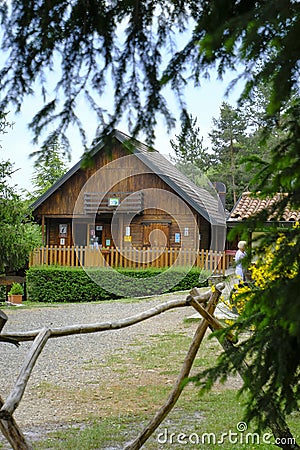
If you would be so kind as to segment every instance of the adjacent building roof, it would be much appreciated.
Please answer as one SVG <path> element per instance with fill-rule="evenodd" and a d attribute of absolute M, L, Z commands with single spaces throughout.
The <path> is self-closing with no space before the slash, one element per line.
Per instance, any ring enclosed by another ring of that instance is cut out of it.
<path fill-rule="evenodd" d="M 204 187 L 198 187 L 189 179 L 178 170 L 175 166 L 156 150 L 146 145 L 115 129 L 110 136 L 123 144 L 128 144 L 130 151 L 144 163 L 148 168 L 162 179 L 168 185 L 182 198 L 200 214 L 213 225 L 221 226 L 225 226 L 225 215 L 223 206 L 215 190 L 211 184 Z M 37 208 L 71 177 L 75 172 L 81 168 L 82 160 L 80 160 L 44 194 L 32 205 L 33 210 Z M 91 152 L 92 156 L 102 150 L 106 143 L 102 141 L 95 145 Z"/>
<path fill-rule="evenodd" d="M 241 196 L 231 212 L 227 221 L 228 223 L 246 221 L 246 220 L 263 211 L 271 211 L 272 207 L 282 199 L 283 194 L 278 193 L 272 197 L 265 198 L 263 199 L 250 192 L 244 192 Z M 300 221 L 300 211 L 296 211 L 286 207 L 280 219 L 280 222 L 293 222 Z M 275 220 L 277 221 L 279 220 L 271 215 L 267 218 L 270 222 Z"/>

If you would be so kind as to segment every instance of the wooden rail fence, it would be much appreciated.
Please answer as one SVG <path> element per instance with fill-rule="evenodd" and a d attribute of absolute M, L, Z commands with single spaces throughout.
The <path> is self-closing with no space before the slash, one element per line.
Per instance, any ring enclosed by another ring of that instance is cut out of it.
<path fill-rule="evenodd" d="M 46 246 L 34 250 L 31 254 L 29 262 L 30 266 L 53 265 L 77 267 L 81 266 L 86 267 L 114 267 L 137 268 L 183 266 L 195 266 L 210 271 L 215 274 L 225 274 L 225 270 L 232 264 L 233 254 L 229 252 L 220 252 L 209 250 L 180 249 L 172 248 L 151 248 L 143 247 L 139 248 L 125 247 L 121 249 L 113 248 L 105 248 L 97 249 L 87 246 Z"/>

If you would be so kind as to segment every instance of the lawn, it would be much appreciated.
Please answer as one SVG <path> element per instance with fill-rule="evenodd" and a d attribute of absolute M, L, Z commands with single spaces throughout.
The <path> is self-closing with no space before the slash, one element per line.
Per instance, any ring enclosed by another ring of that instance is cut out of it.
<path fill-rule="evenodd" d="M 108 450 L 121 449 L 139 433 L 167 398 L 178 373 L 191 339 L 190 334 L 191 323 L 185 323 L 186 332 L 153 335 L 145 341 L 133 341 L 130 350 L 125 354 L 121 352 L 113 355 L 105 364 L 109 367 L 113 376 L 92 389 L 87 384 L 85 392 L 80 392 L 81 399 L 76 391 L 60 392 L 65 398 L 81 401 L 88 406 L 90 397 L 99 397 L 99 413 L 92 416 L 87 411 L 85 420 L 50 434 L 47 440 L 34 442 L 34 449 L 89 450 L 95 449 Z M 253 426 L 249 427 L 243 421 L 243 398 L 236 395 L 240 386 L 240 378 L 231 378 L 225 385 L 217 384 L 210 393 L 200 397 L 198 387 L 191 383 L 187 385 L 173 410 L 142 448 L 150 450 L 163 449 L 167 450 L 187 448 L 232 450 L 255 449 L 266 450 L 274 447 L 274 439 L 268 430 L 260 435 L 256 434 Z M 206 337 L 202 344 L 194 364 L 193 373 L 214 364 L 221 349 L 217 341 Z M 300 440 L 300 414 L 296 413 L 289 418 L 289 424 L 295 437 Z M 55 386 L 45 385 L 41 391 L 46 399 L 56 394 Z M 86 364 L 86 370 L 90 370 L 89 364 L 101 366 L 101 361 L 92 361 Z"/>

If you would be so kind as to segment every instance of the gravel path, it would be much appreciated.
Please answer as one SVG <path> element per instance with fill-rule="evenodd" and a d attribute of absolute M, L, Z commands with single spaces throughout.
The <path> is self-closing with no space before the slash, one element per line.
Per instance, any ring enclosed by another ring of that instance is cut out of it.
<path fill-rule="evenodd" d="M 60 424 L 67 423 L 71 420 L 80 422 L 82 411 L 82 398 L 80 407 L 76 409 L 75 399 L 70 399 L 70 404 L 66 404 L 64 392 L 71 389 L 75 392 L 83 392 L 87 385 L 92 388 L 94 384 L 99 386 L 99 380 L 104 377 L 113 382 L 113 374 L 109 372 L 109 365 L 105 362 L 113 353 L 124 352 L 134 340 L 143 340 L 146 336 L 155 335 L 169 331 L 179 331 L 184 328 L 183 318 L 190 316 L 193 311 L 189 308 L 183 308 L 175 309 L 122 330 L 108 331 L 86 335 L 71 336 L 49 340 L 38 360 L 20 405 L 15 414 L 16 419 L 22 428 L 32 435 L 35 431 L 42 428 L 54 429 Z M 157 298 L 148 298 L 133 302 L 115 301 L 90 304 L 82 304 L 24 309 L 22 307 L 5 310 L 9 318 L 4 331 L 27 331 L 41 328 L 45 326 L 59 327 L 74 324 L 111 321 L 135 315 L 165 301 L 186 297 L 186 293 L 177 293 L 164 295 Z M 30 347 L 31 343 L 22 343 L 18 349 L 10 344 L 1 344 L 0 364 L 1 384 L 0 390 L 2 398 L 6 398 L 10 390 Z M 92 414 L 98 403 L 85 405 Z"/>

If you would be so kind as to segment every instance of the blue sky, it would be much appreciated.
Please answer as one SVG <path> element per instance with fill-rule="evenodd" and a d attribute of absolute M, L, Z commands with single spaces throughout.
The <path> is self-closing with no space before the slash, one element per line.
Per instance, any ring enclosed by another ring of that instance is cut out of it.
<path fill-rule="evenodd" d="M 19 187 L 30 190 L 34 159 L 28 158 L 30 154 L 40 148 L 32 144 L 33 135 L 28 129 L 28 124 L 37 111 L 43 106 L 41 96 L 37 93 L 25 101 L 19 114 L 15 115 L 12 109 L 7 120 L 15 123 L 13 129 L 4 135 L 0 136 L 1 145 L 0 154 L 1 159 L 10 159 L 15 165 L 16 172 L 13 178 L 13 183 Z M 201 131 L 206 147 L 210 145 L 208 134 L 212 126 L 212 117 L 219 117 L 219 111 L 222 101 L 226 100 L 234 106 L 241 91 L 241 83 L 230 93 L 229 97 L 225 99 L 225 92 L 231 80 L 236 77 L 236 73 L 227 73 L 223 81 L 217 79 L 216 72 L 212 71 L 210 79 L 203 79 L 200 87 L 196 88 L 191 83 L 187 85 L 185 97 L 188 111 L 195 119 L 197 116 L 197 124 Z M 168 106 L 178 118 L 176 126 L 169 135 L 162 118 L 159 119 L 155 131 L 156 137 L 155 148 L 167 157 L 172 151 L 170 142 L 181 130 L 177 105 L 173 95 L 168 95 Z M 97 117 L 82 100 L 78 105 L 83 125 L 91 142 L 94 137 L 97 126 Z M 82 157 L 83 147 L 77 129 L 71 129 L 68 136 L 71 143 L 71 158 L 70 166 L 76 163 Z M 178 47 L 182 48 L 189 38 L 190 30 L 185 33 L 179 34 L 176 39 Z M 55 87 L 55 73 L 51 72 L 49 78 L 47 78 L 49 91 Z M 118 35 L 120 39 L 124 38 L 124 32 L 127 26 L 127 21 L 119 25 Z M 108 93 L 112 90 L 107 85 L 107 90 L 101 103 L 102 107 L 104 102 L 113 103 Z M 118 126 L 121 131 L 128 133 L 127 123 L 124 119 Z M 6 60 L 3 51 L 0 55 L 0 65 Z M 168 61 L 170 55 L 166 54 L 164 60 Z M 59 71 L 59 55 L 56 61 Z M 139 139 L 144 142 L 142 134 Z M 47 136 L 42 136 L 41 142 Z M 38 92 L 40 86 L 36 85 Z M 2 36 L 0 31 L 0 41 Z"/>
<path fill-rule="evenodd" d="M 13 129 L 9 130 L 7 134 L 0 136 L 2 148 L 0 151 L 2 159 L 9 159 L 15 164 L 14 168 L 18 169 L 13 177 L 13 182 L 18 188 L 30 190 L 34 159 L 29 157 L 32 152 L 40 148 L 32 144 L 32 135 L 28 128 L 28 124 L 33 116 L 41 106 L 41 100 L 38 95 L 28 98 L 24 103 L 21 112 L 17 116 L 11 111 L 9 115 L 9 120 L 15 122 Z M 227 99 L 224 95 L 230 81 L 235 76 L 232 74 L 228 74 L 223 81 L 216 79 L 216 75 L 212 74 L 210 80 L 203 79 L 201 87 L 196 88 L 191 85 L 186 88 L 186 100 L 189 112 L 193 117 L 197 117 L 197 123 L 205 140 L 205 144 L 209 147 L 209 143 L 208 134 L 212 126 L 212 117 L 219 117 L 219 111 L 222 101 L 227 101 L 233 105 L 235 105 L 241 89 L 239 86 L 232 91 Z M 156 137 L 155 148 L 167 157 L 172 152 L 170 144 L 170 139 L 174 139 L 180 132 L 180 123 L 178 119 L 177 125 L 169 135 L 162 118 L 155 129 Z M 84 118 L 83 123 L 89 137 L 89 142 L 93 139 L 97 125 L 97 118 L 86 104 L 82 103 L 80 105 L 81 114 Z M 76 163 L 80 158 L 83 152 L 83 147 L 79 135 L 75 129 L 71 129 L 69 135 L 72 149 L 70 166 Z M 117 127 L 122 131 L 128 134 L 128 128 L 124 119 Z M 176 103 L 173 97 L 168 97 L 169 106 L 176 112 Z M 143 141 L 143 136 L 140 136 L 140 140 Z"/>

